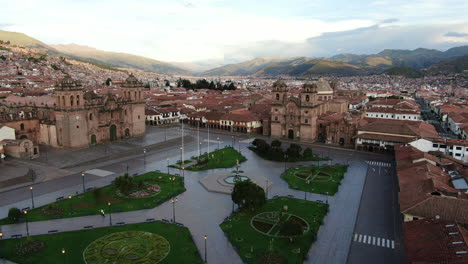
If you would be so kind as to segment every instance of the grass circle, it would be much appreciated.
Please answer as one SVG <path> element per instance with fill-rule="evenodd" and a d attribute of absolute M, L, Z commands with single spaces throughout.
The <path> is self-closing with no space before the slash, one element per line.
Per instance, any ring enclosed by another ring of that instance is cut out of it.
<path fill-rule="evenodd" d="M 253 229 L 262 234 L 272 237 L 288 237 L 282 235 L 280 231 L 281 224 L 285 221 L 289 219 L 293 220 L 301 224 L 304 230 L 304 234 L 310 230 L 309 223 L 304 219 L 296 215 L 288 213 L 272 212 L 262 212 L 252 217 L 250 223 Z"/>
<path fill-rule="evenodd" d="M 128 231 L 124 232 L 117 232 L 102 237 L 90 243 L 83 253 L 84 262 L 88 264 L 111 263 L 127 264 L 146 263 L 158 263 L 166 257 L 170 250 L 170 243 L 163 237 L 154 233 L 139 231 Z"/>

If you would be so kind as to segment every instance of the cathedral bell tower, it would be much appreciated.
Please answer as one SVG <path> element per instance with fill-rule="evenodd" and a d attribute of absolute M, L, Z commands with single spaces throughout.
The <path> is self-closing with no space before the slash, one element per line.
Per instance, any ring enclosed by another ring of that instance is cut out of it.
<path fill-rule="evenodd" d="M 281 104 L 285 102 L 287 98 L 286 98 L 288 90 L 286 83 L 285 83 L 281 78 L 279 79 L 273 83 L 273 90 L 272 88 L 273 96 L 273 100 L 272 100 L 274 104 Z"/>
<path fill-rule="evenodd" d="M 307 83 L 304 83 L 300 98 L 301 100 L 301 105 L 306 107 L 310 106 L 309 107 L 313 106 L 317 104 L 317 84 L 313 82 L 309 81 L 305 82 Z"/>
<path fill-rule="evenodd" d="M 124 81 L 121 87 L 122 87 L 123 91 L 123 96 L 124 100 L 129 101 L 143 101 L 143 98 L 142 91 L 144 87 L 143 83 L 136 78 L 133 74 L 130 74 L 128 78 Z"/>
<path fill-rule="evenodd" d="M 61 110 L 65 110 L 82 109 L 84 106 L 84 102 L 83 93 L 84 95 L 83 87 L 80 81 L 72 79 L 70 76 L 66 76 L 60 83 L 57 83 L 55 88 L 54 93 L 56 100 L 56 108 Z"/>

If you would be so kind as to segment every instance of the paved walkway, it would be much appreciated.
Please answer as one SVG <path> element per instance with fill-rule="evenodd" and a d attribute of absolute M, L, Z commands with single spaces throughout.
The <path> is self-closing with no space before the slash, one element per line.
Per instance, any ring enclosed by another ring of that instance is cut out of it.
<path fill-rule="evenodd" d="M 346 163 L 351 160 L 350 167 L 336 196 L 327 198 L 330 204 L 330 211 L 325 220 L 325 224 L 320 229 L 317 240 L 312 247 L 308 255 L 308 263 L 344 263 L 352 237 L 354 222 L 367 166 L 363 161 L 373 156 L 359 153 L 347 153 L 337 150 L 331 150 L 320 151 L 317 147 L 315 151 L 334 158 L 332 163 Z M 232 202 L 229 195 L 207 192 L 198 181 L 210 173 L 227 172 L 233 169 L 220 169 L 207 172 L 195 172 L 185 171 L 185 179 L 187 191 L 179 196 L 179 201 L 176 205 L 176 221 L 189 227 L 199 251 L 203 253 L 204 245 L 203 235 L 208 235 L 208 260 L 212 263 L 243 263 L 218 225 L 232 212 Z M 263 160 L 246 148 L 247 144 L 237 143 L 248 160 L 240 165 L 245 174 L 253 173 L 261 175 L 273 183 L 267 196 L 280 195 L 292 195 L 298 198 L 304 198 L 304 192 L 289 189 L 286 182 L 279 177 L 284 170 L 285 166 L 306 165 L 316 164 L 315 162 L 281 163 Z M 62 219 L 30 223 L 29 230 L 34 235 L 46 233 L 50 230 L 68 231 L 81 229 L 88 224 L 96 227 L 108 225 L 108 218 L 97 215 L 66 219 Z M 148 152 L 144 158 L 140 155 L 128 160 L 127 164 L 131 164 L 131 170 L 140 172 L 158 169 L 164 172 L 167 168 L 166 157 L 176 161 L 180 156 L 179 145 L 175 145 L 170 149 Z M 117 213 L 112 216 L 113 223 L 122 222 L 131 223 L 142 222 L 149 218 L 162 219 L 172 219 L 172 206 L 169 201 L 155 208 L 141 211 Z M 82 191 L 81 178 L 76 176 L 68 180 L 74 184 L 66 188 L 62 188 L 54 192 L 46 192 L 48 187 L 44 186 L 44 191 L 38 190 L 34 202 L 38 206 L 53 202 L 57 196 L 65 196 Z M 126 169 L 126 163 L 121 161 L 110 162 L 93 168 L 116 172 L 114 176 L 88 178 L 87 186 L 102 186 L 110 183 L 115 176 Z M 18 194 L 0 208 L 0 217 L 5 217 L 8 208 L 15 206 L 21 208 L 31 204 L 28 196 L 22 196 Z M 7 239 L 13 235 L 26 233 L 25 224 L 5 225 L 1 229 Z M 197 141 L 185 145 L 185 153 L 188 157 L 197 155 Z M 307 200 L 326 200 L 326 196 L 315 194 L 307 194 Z M 231 143 L 230 136 L 217 134 L 226 143 Z M 0 194 L 0 201 L 4 201 L 5 194 Z M 172 173 L 179 173 L 179 170 L 170 169 Z M 196 131 L 191 133 L 196 135 Z"/>

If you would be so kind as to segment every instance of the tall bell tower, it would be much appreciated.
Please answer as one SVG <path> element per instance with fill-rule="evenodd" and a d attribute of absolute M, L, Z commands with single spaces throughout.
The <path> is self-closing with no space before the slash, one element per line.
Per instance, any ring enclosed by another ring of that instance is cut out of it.
<path fill-rule="evenodd" d="M 143 83 L 136 78 L 133 74 L 130 74 L 128 78 L 125 80 L 121 86 L 124 102 L 125 100 L 123 116 L 124 125 L 129 127 L 129 135 L 125 135 L 128 136 L 143 135 L 145 132 L 145 104 L 143 92 L 144 91 L 144 87 Z"/>
<path fill-rule="evenodd" d="M 281 104 L 285 102 L 286 100 L 288 89 L 286 84 L 280 77 L 278 80 L 273 83 L 273 88 L 272 90 L 273 94 L 273 98 L 272 102 L 276 104 Z"/>

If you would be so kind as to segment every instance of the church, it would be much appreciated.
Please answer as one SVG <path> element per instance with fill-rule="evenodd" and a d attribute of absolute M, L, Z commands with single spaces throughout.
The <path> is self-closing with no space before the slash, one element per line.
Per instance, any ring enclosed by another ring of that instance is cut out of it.
<path fill-rule="evenodd" d="M 343 113 L 347 111 L 347 106 L 346 102 L 334 100 L 334 91 L 326 80 L 321 78 L 316 81 L 310 81 L 305 82 L 299 94 L 291 94 L 285 82 L 281 78 L 273 83 L 272 93 L 273 93 L 271 112 L 271 129 L 270 133 L 272 138 L 280 138 L 296 140 L 303 142 L 312 142 L 316 141 L 319 135 L 319 124 L 318 120 L 320 116 L 332 113 Z"/>
<path fill-rule="evenodd" d="M 29 139 L 35 144 L 44 144 L 55 147 L 68 148 L 80 148 L 101 143 L 145 134 L 145 105 L 143 93 L 144 87 L 142 82 L 131 74 L 122 84 L 118 92 L 99 95 L 90 90 L 85 90 L 80 81 L 67 76 L 58 83 L 51 95 L 29 97 L 11 96 L 7 97 L 0 107 L 0 124 L 14 128 L 17 140 Z"/>

